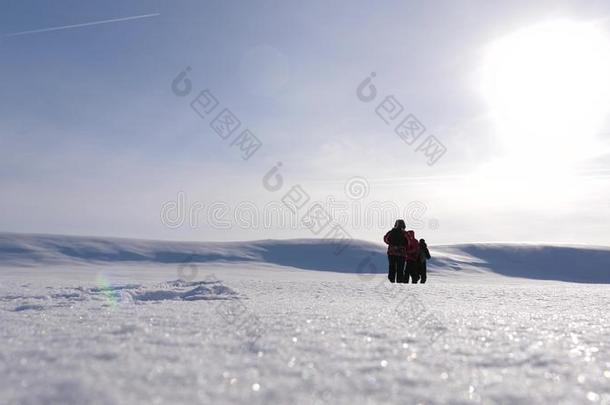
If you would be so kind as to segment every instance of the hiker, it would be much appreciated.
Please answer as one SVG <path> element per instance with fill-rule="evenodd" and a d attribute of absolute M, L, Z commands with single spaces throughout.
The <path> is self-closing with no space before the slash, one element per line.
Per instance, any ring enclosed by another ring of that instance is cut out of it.
<path fill-rule="evenodd" d="M 405 284 L 409 282 L 409 275 L 411 278 L 413 283 L 417 283 L 419 279 L 418 260 L 419 248 L 419 244 L 416 238 L 413 229 L 406 232 L 407 245 L 406 248 L 406 266 L 404 279 Z"/>
<path fill-rule="evenodd" d="M 387 252 L 389 265 L 388 277 L 391 283 L 403 283 L 407 242 L 405 230 L 406 226 L 404 220 L 399 219 L 394 223 L 394 228 L 387 232 L 384 237 L 384 241 L 388 246 Z"/>
<path fill-rule="evenodd" d="M 426 282 L 427 278 L 427 260 L 431 259 L 431 256 L 425 240 L 423 238 L 419 240 L 418 268 L 418 274 L 422 284 Z"/>

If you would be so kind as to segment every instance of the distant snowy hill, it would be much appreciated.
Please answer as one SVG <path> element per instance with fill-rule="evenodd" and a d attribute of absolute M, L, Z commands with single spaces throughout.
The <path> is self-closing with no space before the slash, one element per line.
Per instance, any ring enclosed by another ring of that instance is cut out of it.
<path fill-rule="evenodd" d="M 433 259 L 427 285 L 390 284 L 386 277 L 385 246 L 356 240 L 336 256 L 337 243 L 321 240 L 273 240 L 221 243 L 169 242 L 106 238 L 13 234 L 0 235 L 0 404 L 228 404 L 358 405 L 381 404 L 610 404 L 610 313 L 610 248 L 492 244 L 430 246 Z"/>
<path fill-rule="evenodd" d="M 265 263 L 300 269 L 349 273 L 384 273 L 386 269 L 385 246 L 364 241 L 353 241 L 337 255 L 337 250 L 342 246 L 337 242 L 318 239 L 268 240 L 240 242 L 173 242 L 112 238 L 0 233 L 0 266 L 24 266 L 80 264 L 156 263 L 163 264 L 233 262 Z M 482 243 L 474 244 L 431 246 L 433 258 L 428 267 L 433 272 L 489 272 L 512 277 L 592 283 L 610 283 L 610 248 L 604 247 Z"/>

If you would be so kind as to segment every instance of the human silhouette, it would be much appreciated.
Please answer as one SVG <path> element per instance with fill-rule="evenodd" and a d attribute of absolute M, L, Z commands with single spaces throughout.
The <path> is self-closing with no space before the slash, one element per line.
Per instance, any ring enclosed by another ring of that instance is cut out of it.
<path fill-rule="evenodd" d="M 409 282 L 409 275 L 411 278 L 413 283 L 417 283 L 419 279 L 418 260 L 419 248 L 419 244 L 416 238 L 413 229 L 406 232 L 407 245 L 406 248 L 406 264 L 404 280 L 405 284 Z"/>
<path fill-rule="evenodd" d="M 404 274 L 406 254 L 407 239 L 405 230 L 406 226 L 404 220 L 398 219 L 395 223 L 393 228 L 385 234 L 384 241 L 388 246 L 387 252 L 389 265 L 388 276 L 391 283 L 404 283 Z"/>
<path fill-rule="evenodd" d="M 420 280 L 422 284 L 426 282 L 427 278 L 427 262 L 431 257 L 430 253 L 425 240 L 420 238 L 419 243 L 418 266 L 418 273 Z"/>

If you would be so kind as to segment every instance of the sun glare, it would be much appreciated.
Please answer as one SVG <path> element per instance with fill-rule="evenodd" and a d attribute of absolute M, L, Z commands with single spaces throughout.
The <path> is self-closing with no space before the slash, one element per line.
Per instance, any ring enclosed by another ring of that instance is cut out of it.
<path fill-rule="evenodd" d="M 508 155 L 521 159 L 526 162 L 530 159 L 538 164 L 564 164 L 585 158 L 596 152 L 596 139 L 610 106 L 610 42 L 607 36 L 593 24 L 568 21 L 552 21 L 525 28 L 494 41 L 487 50 L 483 68 L 483 93 L 489 103 L 498 133 Z"/>

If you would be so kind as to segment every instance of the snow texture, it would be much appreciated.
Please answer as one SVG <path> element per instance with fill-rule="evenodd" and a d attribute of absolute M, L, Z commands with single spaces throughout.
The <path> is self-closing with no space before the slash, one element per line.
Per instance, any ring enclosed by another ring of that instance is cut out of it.
<path fill-rule="evenodd" d="M 431 247 L 433 259 L 427 285 L 391 285 L 386 280 L 384 246 L 356 241 L 338 255 L 328 242 L 311 240 L 220 243 L 174 243 L 113 239 L 1 234 L 0 245 L 0 404 L 243 404 L 433 404 L 506 403 L 610 404 L 610 293 L 610 250 L 600 247 L 479 244 Z"/>

